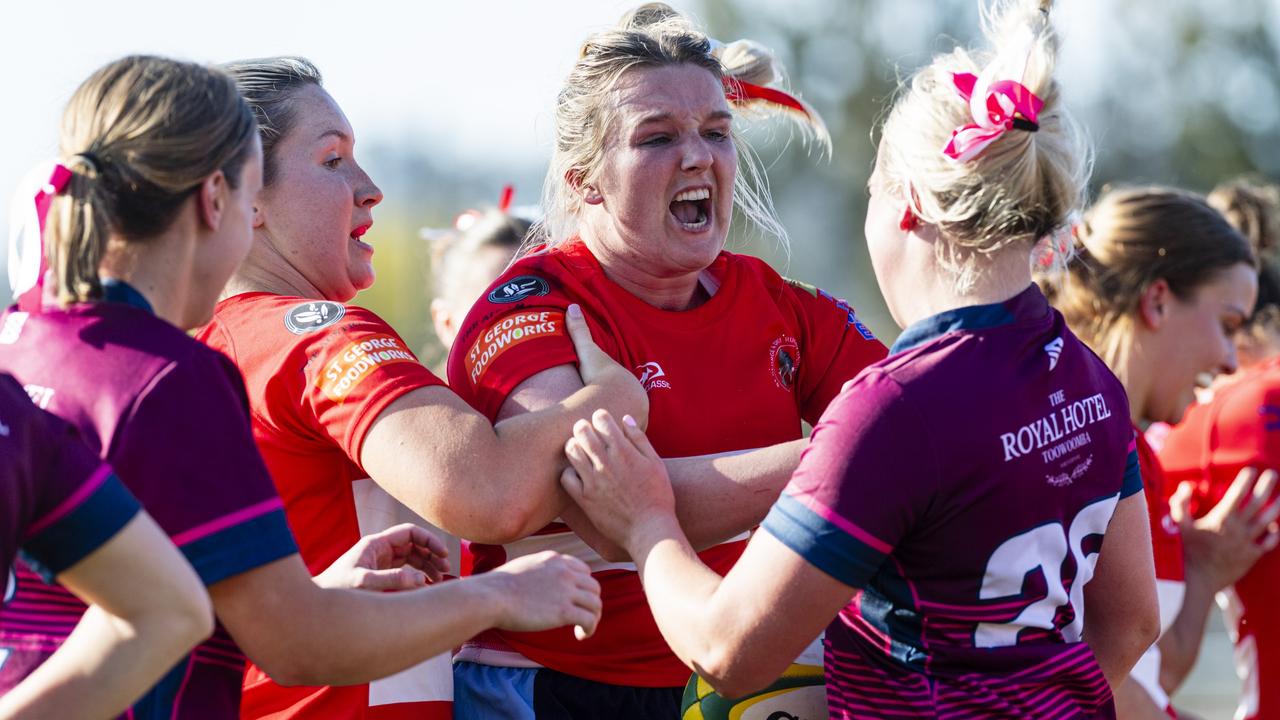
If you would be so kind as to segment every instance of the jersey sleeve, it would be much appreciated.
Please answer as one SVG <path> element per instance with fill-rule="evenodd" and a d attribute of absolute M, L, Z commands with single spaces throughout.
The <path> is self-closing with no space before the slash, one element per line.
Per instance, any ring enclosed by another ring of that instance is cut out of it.
<path fill-rule="evenodd" d="M 117 470 L 135 492 L 148 498 L 147 510 L 179 548 L 207 586 L 297 552 L 281 503 L 251 434 L 245 390 L 238 371 L 229 359 L 217 352 L 202 348 L 187 359 L 170 364 L 137 399 L 131 413 L 124 419 L 109 454 Z"/>
<path fill-rule="evenodd" d="M 23 480 L 29 483 L 30 513 L 20 540 L 23 554 L 29 565 L 49 581 L 108 541 L 138 513 L 140 506 L 106 464 L 82 442 L 72 426 L 31 405 L 29 421 L 21 428 L 32 462 Z"/>
<path fill-rule="evenodd" d="M 796 306 L 803 344 L 797 386 L 802 416 L 808 422 L 815 423 L 846 382 L 854 378 L 864 368 L 885 358 L 888 350 L 857 317 L 853 308 L 845 301 L 837 298 L 816 287 L 793 280 L 787 280 L 787 291 Z"/>
<path fill-rule="evenodd" d="M 443 381 L 422 365 L 401 337 L 384 321 L 370 310 L 348 306 L 342 321 L 324 330 L 324 335 L 313 341 L 304 371 L 302 392 L 304 415 L 316 424 L 318 430 L 338 444 L 352 461 L 358 464 L 364 439 L 380 413 L 390 404 L 405 394 L 419 388 L 444 385 Z"/>
<path fill-rule="evenodd" d="M 450 353 L 448 371 L 451 389 L 493 422 L 509 394 L 521 383 L 533 375 L 556 366 L 577 362 L 577 356 L 565 326 L 565 312 L 569 304 L 579 302 L 557 284 L 555 279 L 543 274 L 517 270 L 515 275 L 501 278 L 473 307 Z M 585 306 L 596 342 L 603 341 Z"/>
<path fill-rule="evenodd" d="M 910 405 L 900 386 L 885 374 L 873 370 L 859 377 L 838 395 L 816 426 L 795 473 L 761 527 L 823 572 L 852 587 L 864 588 L 899 542 L 911 531 L 938 489 L 938 463 L 932 451 L 922 415 Z M 910 452 L 902 451 L 911 443 Z"/>

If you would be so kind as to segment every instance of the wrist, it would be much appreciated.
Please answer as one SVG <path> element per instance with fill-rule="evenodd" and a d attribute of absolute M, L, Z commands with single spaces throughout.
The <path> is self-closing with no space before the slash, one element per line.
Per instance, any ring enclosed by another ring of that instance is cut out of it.
<path fill-rule="evenodd" d="M 509 575 L 501 570 L 494 570 L 470 577 L 473 587 L 472 606 L 481 610 L 488 628 L 505 624 L 512 612 L 511 603 L 513 595 L 508 588 Z"/>
<path fill-rule="evenodd" d="M 626 540 L 625 547 L 630 555 L 637 563 L 651 551 L 653 547 L 664 540 L 675 539 L 687 542 L 682 530 L 673 511 L 666 512 L 654 512 L 633 524 Z"/>

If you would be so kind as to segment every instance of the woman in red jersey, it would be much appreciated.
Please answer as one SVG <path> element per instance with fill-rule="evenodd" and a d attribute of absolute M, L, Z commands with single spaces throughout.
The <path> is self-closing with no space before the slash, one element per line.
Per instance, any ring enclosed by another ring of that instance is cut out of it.
<path fill-rule="evenodd" d="M 0 717 L 13 718 L 114 716 L 123 710 L 174 665 L 181 655 L 212 632 L 212 614 L 207 595 L 187 562 L 102 460 L 89 450 L 67 424 L 34 407 L 23 388 L 9 375 L 0 374 L 0 563 L 0 577 L 5 578 L 6 598 L 16 589 L 10 566 L 18 551 L 91 606 L 65 644 L 31 675 L 0 697 Z M 7 659 L 8 651 L 0 650 L 0 665 Z M 148 593 L 136 593 L 137 587 L 149 587 Z"/>
<path fill-rule="evenodd" d="M 244 376 L 253 417 L 253 432 L 308 567 L 317 573 L 361 535 L 409 517 L 422 519 L 456 536 L 493 542 L 527 533 L 556 515 L 561 497 L 556 479 L 564 461 L 560 448 L 574 423 L 597 404 L 646 412 L 648 404 L 635 378 L 589 343 L 574 352 L 585 388 L 541 414 L 494 425 L 466 405 L 419 362 L 396 331 L 374 313 L 347 302 L 373 281 L 372 248 L 366 235 L 383 194 L 355 160 L 355 133 L 336 101 L 322 88 L 319 70 L 299 57 L 241 61 L 226 66 L 259 119 L 263 151 L 263 189 L 253 206 L 253 243 L 199 338 L 229 356 Z M 447 652 L 384 681 L 345 687 L 286 687 L 273 681 L 270 667 L 249 668 L 242 711 L 244 717 L 348 717 L 449 716 L 452 697 L 450 658 Z M 543 330 L 567 337 L 578 321 L 573 313 L 548 321 Z"/>
<path fill-rule="evenodd" d="M 747 532 L 763 518 L 793 466 L 802 422 L 815 422 L 842 385 L 886 352 L 847 304 L 816 288 L 787 280 L 759 259 L 724 251 L 734 210 L 785 238 L 768 202 L 739 163 L 751 157 L 732 130 L 737 105 L 769 97 L 822 133 L 815 114 L 793 98 L 764 86 L 778 74 L 767 51 L 745 40 L 722 47 L 666 5 L 654 3 L 631 12 L 614 28 L 589 36 L 556 102 L 556 146 L 544 187 L 546 244 L 518 259 L 470 311 L 451 352 L 449 375 L 453 389 L 492 420 L 518 419 L 580 391 L 571 348 L 562 335 L 544 329 L 572 303 L 580 303 L 603 349 L 638 376 L 649 394 L 652 437 L 665 458 L 691 458 L 771 446 L 784 461 L 776 471 L 728 485 L 692 482 L 673 464 L 688 530 L 709 565 L 726 572 L 741 552 Z M 587 559 L 603 587 L 606 619 L 595 637 L 581 644 L 565 633 L 488 633 L 463 647 L 455 667 L 461 717 L 638 718 L 674 716 L 690 672 L 668 648 L 649 613 L 634 565 L 608 548 L 594 549 L 583 540 L 595 536 L 571 505 L 556 522 L 501 545 L 470 545 L 478 569 L 547 547 Z M 794 706 L 787 711 L 808 718 L 814 709 Z M 816 645 L 804 664 L 821 665 Z"/>
<path fill-rule="evenodd" d="M 58 301 L 48 308 L 39 296 L 0 317 L 0 368 L 18 378 L 50 411 L 77 427 L 181 550 L 207 588 L 220 624 L 212 637 L 175 665 L 132 709 L 133 717 L 236 718 L 246 655 L 285 683 L 361 683 L 406 669 L 493 625 L 546 628 L 569 622 L 591 628 L 599 608 L 596 585 L 578 560 L 550 555 L 522 559 L 491 576 L 392 594 L 317 587 L 300 558 L 278 497 L 253 441 L 242 378 L 228 359 L 185 334 L 210 318 L 216 296 L 249 248 L 255 199 L 261 186 L 262 160 L 254 114 L 224 71 L 155 57 L 133 56 L 106 65 L 81 84 L 67 105 L 60 137 L 63 174 L 41 193 L 48 196 L 47 257 Z M 59 588 L 45 587 L 29 569 L 17 575 L 17 587 L 0 618 L 0 645 L 7 651 L 0 678 L 8 690 L 65 640 L 85 608 Z M 422 533 L 402 532 L 381 546 L 362 544 L 340 562 L 415 543 L 439 551 Z"/>
<path fill-rule="evenodd" d="M 1202 546 L 1191 542 L 1206 530 L 1251 534 L 1223 497 L 1240 489 L 1232 487 L 1241 470 L 1248 467 L 1280 469 L 1280 362 L 1280 274 L 1275 256 L 1280 239 L 1280 188 L 1239 180 L 1219 186 L 1207 198 L 1250 241 L 1258 258 L 1258 298 L 1254 311 L 1234 337 L 1241 370 L 1214 383 L 1208 397 L 1204 397 L 1164 439 L 1158 453 L 1169 480 L 1169 490 L 1178 489 L 1170 501 L 1184 536 L 1189 569 L 1192 555 L 1205 553 L 1204 566 L 1220 570 L 1218 602 L 1223 607 L 1234 645 L 1241 690 L 1236 717 L 1251 720 L 1280 715 L 1280 625 L 1275 609 L 1276 588 L 1280 582 L 1280 554 L 1269 551 L 1274 542 Z M 1162 662 L 1162 678 L 1174 686 L 1189 672 L 1197 654 L 1193 652 L 1182 653 L 1183 663 Z"/>
<path fill-rule="evenodd" d="M 1139 445 L 1155 555 L 1163 633 L 1135 668 L 1130 680 L 1118 694 L 1120 715 L 1127 718 L 1157 718 L 1173 712 L 1169 698 L 1194 663 L 1213 596 L 1240 576 L 1265 548 L 1273 547 L 1280 538 L 1266 529 L 1280 511 L 1280 505 L 1265 504 L 1276 483 L 1276 474 L 1247 472 L 1237 477 L 1229 497 L 1214 510 L 1220 526 L 1178 524 L 1170 514 L 1170 487 L 1158 458 L 1139 429 L 1149 422 L 1177 423 L 1192 402 L 1199 377 L 1237 370 L 1236 350 L 1232 338 L 1251 314 L 1258 288 L 1254 255 L 1247 241 L 1201 196 L 1173 189 L 1154 187 L 1113 190 L 1098 200 L 1075 230 L 1077 253 L 1068 266 L 1068 275 L 1054 301 L 1074 328 L 1124 381 Z"/>
<path fill-rule="evenodd" d="M 566 450 L 574 465 L 563 483 L 596 524 L 636 559 L 658 625 L 678 656 L 729 697 L 751 694 L 730 715 L 764 708 L 786 658 L 825 625 L 827 695 L 831 717 L 1113 718 L 1111 692 L 1156 634 L 1155 590 L 1140 481 L 1122 386 L 1049 305 L 1030 275 L 1032 251 L 1041 239 L 1058 239 L 1085 196 L 1090 150 L 1053 77 L 1058 45 L 1045 2 L 1010 2 L 990 19 L 991 50 L 943 53 L 914 75 L 886 115 L 864 228 L 875 274 L 895 320 L 905 328 L 884 360 L 869 366 L 843 388 L 818 421 L 798 469 L 736 564 L 723 578 L 699 562 L 677 520 L 671 490 L 639 428 L 620 429 L 604 412 L 578 427 Z M 653 405 L 649 435 L 659 426 Z"/>

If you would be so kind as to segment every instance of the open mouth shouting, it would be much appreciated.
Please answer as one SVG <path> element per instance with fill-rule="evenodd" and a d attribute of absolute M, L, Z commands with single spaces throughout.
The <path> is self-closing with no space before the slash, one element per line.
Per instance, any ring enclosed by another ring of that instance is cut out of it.
<path fill-rule="evenodd" d="M 712 212 L 711 193 L 709 187 L 701 187 L 682 191 L 676 195 L 669 208 L 672 215 L 683 229 L 690 232 L 699 232 L 704 230 L 709 226 Z"/>

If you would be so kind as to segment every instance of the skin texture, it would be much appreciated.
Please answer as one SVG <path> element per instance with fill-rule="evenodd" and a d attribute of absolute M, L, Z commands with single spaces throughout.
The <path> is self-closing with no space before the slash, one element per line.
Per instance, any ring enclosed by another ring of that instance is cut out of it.
<path fill-rule="evenodd" d="M 1251 311 L 1257 295 L 1257 272 L 1243 262 L 1213 273 L 1186 298 L 1178 298 L 1164 280 L 1157 280 L 1144 290 L 1138 309 L 1125 376 L 1134 421 L 1177 423 L 1193 401 L 1198 376 L 1234 372 L 1238 365 L 1233 337 Z"/>
<path fill-rule="evenodd" d="M 698 277 L 724 247 L 733 208 L 732 192 L 737 172 L 737 156 L 731 132 L 731 114 L 720 82 L 707 70 L 689 64 L 632 70 L 621 77 L 612 92 L 615 112 L 597 176 L 578 188 L 586 203 L 582 226 L 582 238 L 601 265 L 607 277 L 650 304 L 668 310 L 687 310 L 707 299 L 698 286 Z M 694 232 L 683 227 L 671 212 L 671 203 L 681 191 L 708 188 L 712 212 L 706 226 Z"/>
<path fill-rule="evenodd" d="M 71 635 L 46 662 L 0 699 L 0 718 L 105 718 L 117 716 L 166 673 L 190 648 L 213 632 L 213 617 L 209 599 L 195 572 L 151 518 L 142 511 L 107 542 L 57 577 L 58 582 L 90 605 Z"/>
<path fill-rule="evenodd" d="M 260 281 L 282 286 L 281 293 L 346 302 L 374 282 L 373 246 L 353 235 L 361 235 L 373 225 L 373 209 L 384 196 L 354 158 L 355 132 L 334 99 L 320 87 L 306 86 L 293 96 L 295 125 L 276 147 L 277 172 L 274 181 L 259 194 L 253 221 L 255 236 L 254 247 L 243 271 Z"/>

